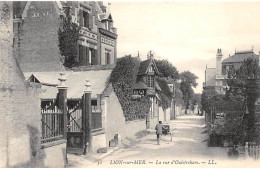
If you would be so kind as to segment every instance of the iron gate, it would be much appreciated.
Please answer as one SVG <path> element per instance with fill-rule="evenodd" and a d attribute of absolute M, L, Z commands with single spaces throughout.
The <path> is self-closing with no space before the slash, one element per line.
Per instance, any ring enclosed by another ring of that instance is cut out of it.
<path fill-rule="evenodd" d="M 69 101 L 69 99 L 67 103 L 68 107 L 67 114 L 68 119 L 67 132 L 67 152 L 73 154 L 84 154 L 86 149 L 85 142 L 85 136 L 84 125 L 84 120 L 83 109 L 82 100 L 73 100 Z"/>

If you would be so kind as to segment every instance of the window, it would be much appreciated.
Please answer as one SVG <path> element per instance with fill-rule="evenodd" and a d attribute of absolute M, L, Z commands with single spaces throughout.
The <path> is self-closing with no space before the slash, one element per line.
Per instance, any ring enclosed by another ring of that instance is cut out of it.
<path fill-rule="evenodd" d="M 92 112 L 96 112 L 98 110 L 97 101 L 98 100 L 91 100 L 91 104 Z"/>
<path fill-rule="evenodd" d="M 96 50 L 92 48 L 89 48 L 89 64 L 91 65 L 95 65 L 96 63 L 96 55 L 95 57 Z"/>
<path fill-rule="evenodd" d="M 107 65 L 111 63 L 111 51 L 106 49 L 105 54 L 105 64 L 107 64 Z"/>
<path fill-rule="evenodd" d="M 148 70 L 148 72 L 154 72 L 154 68 L 153 65 L 151 65 Z"/>
<path fill-rule="evenodd" d="M 154 79 L 152 75 L 148 75 L 147 78 L 147 86 L 150 87 L 154 87 Z"/>
<path fill-rule="evenodd" d="M 88 13 L 84 11 L 83 12 L 83 26 L 89 28 L 89 13 Z"/>

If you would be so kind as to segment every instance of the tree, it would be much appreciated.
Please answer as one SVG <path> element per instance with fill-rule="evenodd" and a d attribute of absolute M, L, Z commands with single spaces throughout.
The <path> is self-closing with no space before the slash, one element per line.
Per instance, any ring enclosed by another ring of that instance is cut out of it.
<path fill-rule="evenodd" d="M 63 21 L 63 23 L 62 28 L 59 28 L 58 33 L 59 43 L 59 47 L 61 55 L 64 58 L 60 60 L 62 61 L 62 62 L 65 67 L 71 68 L 78 65 L 78 63 L 76 59 L 78 54 L 77 48 L 78 44 L 79 35 L 80 27 L 76 24 L 72 22 L 72 19 L 70 15 L 69 14 L 69 9 L 68 9 L 64 12 L 66 13 L 66 17 L 62 17 Z"/>
<path fill-rule="evenodd" d="M 201 96 L 201 100 L 202 110 L 203 110 L 207 113 L 210 113 L 211 108 L 213 103 L 212 104 L 213 99 L 217 94 L 217 93 L 214 88 L 209 88 L 204 90 L 203 91 Z"/>
<path fill-rule="evenodd" d="M 197 84 L 196 79 L 198 79 L 199 78 L 192 73 L 188 71 L 185 71 L 180 74 L 181 81 L 180 88 L 183 94 L 183 98 L 185 105 L 185 114 L 187 114 L 187 110 L 189 107 L 189 103 L 191 99 L 192 99 L 194 95 L 194 91 L 193 88 L 197 88 L 195 87 L 199 84 Z"/>
<path fill-rule="evenodd" d="M 174 67 L 168 60 L 162 59 L 164 60 L 155 60 L 156 64 L 157 67 L 159 71 L 162 75 L 163 77 L 167 78 L 171 78 L 175 80 L 179 79 L 179 74 L 176 68 L 177 67 Z"/>
<path fill-rule="evenodd" d="M 252 141 L 255 134 L 256 133 L 254 123 L 256 122 L 255 115 L 255 102 L 257 98 L 258 96 L 259 98 L 259 93 L 257 93 L 258 88 L 257 83 L 257 79 L 259 79 L 260 77 L 260 69 L 256 60 L 251 59 L 253 58 L 248 58 L 248 59 L 244 61 L 242 65 L 236 71 L 232 66 L 228 72 L 228 76 L 227 83 L 229 87 L 226 94 L 226 99 L 233 101 L 241 101 L 246 103 L 248 110 L 249 114 L 244 118 L 247 120 L 247 135 L 248 141 Z"/>

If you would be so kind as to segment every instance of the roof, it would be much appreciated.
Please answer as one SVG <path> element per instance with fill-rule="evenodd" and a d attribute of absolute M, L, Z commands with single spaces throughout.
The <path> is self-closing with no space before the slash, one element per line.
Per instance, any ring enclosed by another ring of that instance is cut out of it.
<path fill-rule="evenodd" d="M 237 52 L 233 55 L 223 60 L 222 63 L 233 63 L 242 62 L 247 59 L 250 58 L 252 58 L 256 60 L 259 60 L 259 56 L 257 55 L 252 51 L 245 51 L 243 52 Z"/>
<path fill-rule="evenodd" d="M 141 62 L 140 65 L 138 73 L 138 75 L 145 75 L 147 72 L 150 65 L 153 64 L 154 66 L 155 72 L 158 73 L 159 73 L 158 69 L 154 60 L 152 59 L 148 59 L 146 60 Z"/>
<path fill-rule="evenodd" d="M 146 74 L 147 69 L 150 63 L 151 59 L 147 59 L 147 60 L 141 62 L 140 65 L 138 75 L 142 75 Z"/>
<path fill-rule="evenodd" d="M 139 82 L 134 85 L 133 84 L 133 89 L 148 89 L 148 88 L 145 83 L 144 83 L 141 81 L 139 81 Z"/>
<path fill-rule="evenodd" d="M 78 71 L 80 72 L 68 71 L 64 72 L 65 74 L 65 78 L 67 78 L 65 85 L 68 86 L 67 98 L 69 99 L 74 98 L 82 98 L 85 88 L 86 80 L 90 80 L 92 92 L 92 97 L 95 98 L 97 97 L 97 94 L 102 94 L 107 85 L 107 81 L 109 78 L 112 70 L 99 70 L 97 71 Z M 45 83 L 42 85 L 42 92 L 40 97 L 43 99 L 51 99 L 56 98 L 56 96 L 58 92 L 58 90 L 56 86 L 49 86 L 43 85 L 46 84 L 52 84 L 61 77 L 60 76 L 59 72 L 36 72 L 32 73 L 25 73 L 26 76 L 31 75 L 33 74 L 41 83 Z"/>
<path fill-rule="evenodd" d="M 104 14 L 99 14 L 100 21 L 101 20 L 113 20 L 111 14 L 112 13 L 102 13 Z"/>
<path fill-rule="evenodd" d="M 216 81 L 215 77 L 216 79 L 216 74 L 215 74 L 212 76 L 207 78 L 206 82 L 206 86 L 216 86 Z"/>
<path fill-rule="evenodd" d="M 157 82 L 156 80 L 155 82 L 155 87 L 157 90 L 162 91 L 162 90 L 158 83 Z"/>
<path fill-rule="evenodd" d="M 13 17 L 16 18 L 22 17 L 21 16 L 23 12 L 27 2 L 25 1 L 14 1 L 13 4 Z"/>
<path fill-rule="evenodd" d="M 215 86 L 216 84 L 216 79 L 215 81 L 216 75 L 216 68 L 206 68 L 206 74 L 205 72 L 206 76 L 206 86 Z"/>
<path fill-rule="evenodd" d="M 58 79 L 52 76 L 48 75 L 43 75 L 39 73 L 33 73 L 35 74 L 31 74 L 31 76 L 25 80 L 29 80 L 35 78 L 42 84 L 45 85 L 52 85 L 57 86 L 59 83 Z"/>

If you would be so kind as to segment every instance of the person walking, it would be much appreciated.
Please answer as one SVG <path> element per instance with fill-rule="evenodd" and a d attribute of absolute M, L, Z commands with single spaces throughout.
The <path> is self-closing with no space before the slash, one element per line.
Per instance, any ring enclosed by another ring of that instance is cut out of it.
<path fill-rule="evenodd" d="M 159 121 L 159 122 L 156 126 L 155 128 L 157 137 L 157 144 L 160 145 L 160 138 L 162 134 L 162 129 L 163 125 L 162 127 L 162 121 Z"/>

